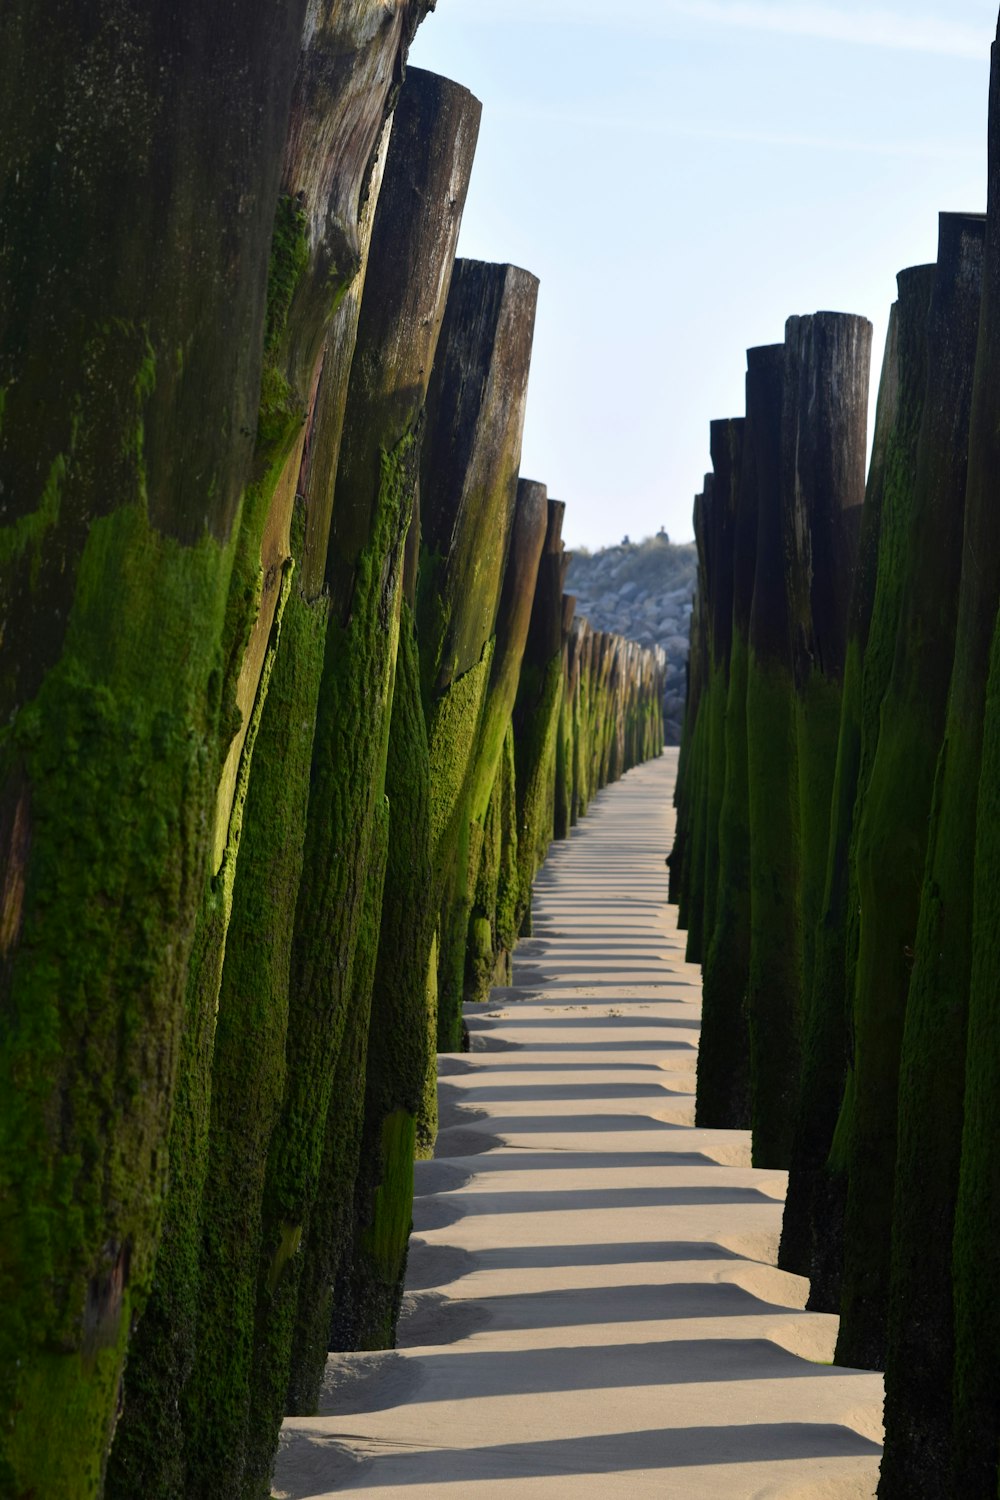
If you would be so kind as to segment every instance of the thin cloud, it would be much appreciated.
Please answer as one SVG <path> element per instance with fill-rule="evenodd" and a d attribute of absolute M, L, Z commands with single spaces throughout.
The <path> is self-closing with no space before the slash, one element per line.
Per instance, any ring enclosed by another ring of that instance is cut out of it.
<path fill-rule="evenodd" d="M 757 0 L 666 0 L 666 8 L 672 13 L 710 24 L 720 24 L 743 29 L 902 51 L 912 51 L 979 60 L 989 55 L 990 28 L 928 17 L 917 18 L 883 9 L 854 10 L 826 4 L 779 1 L 759 4 Z"/>
<path fill-rule="evenodd" d="M 916 16 L 887 8 L 858 8 L 816 0 L 654 0 L 650 3 L 621 0 L 611 9 L 605 0 L 506 0 L 502 10 L 478 2 L 463 19 L 474 24 L 508 27 L 513 19 L 521 23 L 597 26 L 652 35 L 662 33 L 670 17 L 716 29 L 720 27 L 820 41 L 984 62 L 988 57 L 994 31 L 991 18 L 977 24 L 966 21 Z M 439 10 L 445 9 L 452 0 L 439 0 Z"/>

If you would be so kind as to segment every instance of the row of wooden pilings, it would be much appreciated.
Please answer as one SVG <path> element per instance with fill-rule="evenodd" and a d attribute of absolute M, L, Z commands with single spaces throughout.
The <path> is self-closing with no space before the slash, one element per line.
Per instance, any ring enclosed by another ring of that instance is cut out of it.
<path fill-rule="evenodd" d="M 214 450 L 213 494 L 237 496 L 228 551 L 198 528 L 189 538 L 179 473 L 193 445 L 232 438 L 233 383 L 221 399 L 218 372 L 204 369 L 199 402 L 188 387 L 215 293 L 235 285 L 234 230 L 222 281 L 198 287 L 194 258 L 165 332 L 151 313 L 143 347 L 151 369 L 133 381 L 122 352 L 108 366 L 103 390 L 127 370 L 129 430 L 112 409 L 88 438 L 143 468 L 121 478 L 122 509 L 78 558 L 54 518 L 10 594 L 29 609 L 35 582 L 44 583 L 39 608 L 79 586 L 86 608 L 52 664 L 39 658 L 19 678 L 14 772 L 6 763 L 5 837 L 25 867 L 3 887 L 1 1493 L 57 1500 L 263 1500 L 284 1414 L 315 1411 L 329 1349 L 391 1348 L 401 1296 L 417 1157 L 431 1152 L 436 1129 L 436 1053 L 463 1045 L 462 1004 L 509 974 L 510 951 L 529 926 L 532 880 L 553 836 L 566 836 L 592 797 L 631 766 L 661 751 L 663 660 L 575 616 L 564 591 L 563 506 L 518 474 L 538 282 L 520 268 L 454 259 L 481 112 L 466 89 L 415 69 L 395 97 L 407 42 L 425 6 L 395 8 L 407 21 L 355 36 L 360 23 L 323 6 L 303 33 L 260 322 L 208 328 L 217 345 L 261 343 L 256 441 L 244 467 Z M 127 479 L 171 536 L 148 543 Z M 337 268 L 336 243 L 357 204 L 356 249 Z M 68 460 L 60 472 L 70 490 L 88 482 Z M 174 454 L 160 444 L 164 420 L 174 423 Z"/>
<path fill-rule="evenodd" d="M 994 1500 L 998 1486 L 1000 1303 L 1000 963 L 1000 504 L 1000 113 L 995 49 L 991 102 L 988 215 L 942 214 L 937 263 L 900 272 L 881 375 L 872 457 L 864 484 L 870 327 L 862 318 L 828 313 L 789 320 L 783 344 L 748 351 L 745 418 L 711 425 L 713 470 L 694 508 L 700 567 L 678 802 L 681 825 L 670 876 L 688 934 L 688 956 L 704 966 L 704 1024 L 698 1078 L 698 1123 L 752 1130 L 755 1164 L 790 1169 L 779 1264 L 811 1279 L 811 1308 L 841 1314 L 837 1363 L 886 1371 L 886 1445 L 879 1490 L 882 1500 Z"/>

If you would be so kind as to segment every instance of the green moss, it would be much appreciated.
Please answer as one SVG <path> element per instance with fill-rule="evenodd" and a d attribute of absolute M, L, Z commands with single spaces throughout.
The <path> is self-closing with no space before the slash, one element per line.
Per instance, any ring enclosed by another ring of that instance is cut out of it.
<path fill-rule="evenodd" d="M 746 1012 L 750 957 L 750 847 L 748 757 L 746 723 L 748 649 L 745 637 L 736 633 L 733 643 L 725 720 L 725 782 L 718 827 L 719 880 L 716 921 L 704 971 L 701 1042 L 699 1049 L 696 1116 L 698 1125 L 726 1129 L 749 1128 L 749 1042 Z"/>
<path fill-rule="evenodd" d="M 61 509 L 62 491 L 72 457 L 72 443 L 70 453 L 58 455 L 52 462 L 37 508 L 31 513 L 21 516 L 17 521 L 0 528 L 0 565 L 8 566 L 31 549 L 33 554 L 30 575 L 32 589 L 36 586 L 41 557 L 41 548 L 46 536 L 58 523 Z"/>
<path fill-rule="evenodd" d="M 748 666 L 747 691 L 748 766 L 751 849 L 751 952 L 748 1012 L 750 1038 L 754 1166 L 786 1167 L 790 1158 L 798 1095 L 802 1022 L 801 910 L 799 903 L 799 809 L 794 691 L 790 670 L 779 663 L 760 660 L 751 648 Z"/>
<path fill-rule="evenodd" d="M 270 634 L 232 787 L 220 792 L 217 816 L 228 820 L 215 830 L 212 870 L 203 898 L 188 975 L 186 1016 L 170 1145 L 171 1180 L 156 1278 L 150 1303 L 131 1352 L 125 1395 L 125 1413 L 118 1427 L 107 1487 L 109 1496 L 127 1496 L 139 1490 L 152 1497 L 173 1495 L 183 1482 L 185 1445 L 183 1395 L 194 1361 L 197 1341 L 201 1243 L 201 1208 L 206 1174 L 215 1028 L 244 813 L 259 726 L 276 657 L 293 566 L 289 560 L 284 566 Z M 268 406 L 268 383 L 272 376 L 287 385 L 278 370 L 288 304 L 309 257 L 303 219 L 298 252 L 286 257 L 289 226 L 280 209 L 274 239 L 268 309 L 268 335 L 254 480 L 246 495 L 238 529 L 224 633 L 225 669 L 221 676 L 223 738 L 220 779 L 229 736 L 238 730 L 237 688 L 250 635 L 260 613 L 263 585 L 261 545 L 271 506 L 301 422 L 301 411 L 289 395 L 282 406 Z M 140 371 L 137 389 L 148 388 L 149 375 Z M 302 521 L 298 518 L 297 535 L 300 553 Z"/>
<path fill-rule="evenodd" d="M 523 933 L 530 924 L 532 886 L 537 870 L 543 862 L 554 833 L 554 797 L 556 744 L 563 685 L 561 653 L 542 668 L 524 666 L 515 714 L 515 781 L 517 801 L 517 843 L 518 889 L 515 913 L 518 930 Z"/>
<path fill-rule="evenodd" d="M 431 783 L 431 847 L 433 864 L 439 872 L 449 865 L 449 849 L 455 838 L 456 828 L 466 811 L 464 796 L 468 789 L 470 760 L 475 743 L 492 661 L 494 643 L 492 638 L 485 647 L 480 662 L 456 681 L 434 704 L 428 718 L 428 736 Z"/>
<path fill-rule="evenodd" d="M 911 680 L 913 691 L 896 678 L 883 703 L 879 742 L 858 826 L 856 856 L 861 913 L 854 1010 L 854 1095 L 850 1181 L 846 1211 L 842 1319 L 838 1356 L 839 1361 L 878 1369 L 883 1361 L 888 1311 L 892 1188 L 896 1167 L 896 1095 L 901 1045 L 915 948 L 936 757 L 943 725 L 943 697 Z"/>
<path fill-rule="evenodd" d="M 434 889 L 441 915 L 438 931 L 438 1040 L 441 1050 L 457 1050 L 460 1044 L 461 1016 L 469 900 L 471 757 L 478 738 L 482 711 L 490 674 L 495 641 L 489 640 L 477 665 L 452 683 L 433 705 L 428 722 L 428 737 L 431 797 L 430 832 Z"/>
<path fill-rule="evenodd" d="M 124 1283 L 102 1323 L 97 1353 L 103 1371 L 117 1370 L 129 1319 L 146 1298 L 159 1229 L 174 1062 L 190 933 L 204 866 L 203 826 L 219 744 L 209 685 L 216 670 L 229 555 L 210 541 L 188 550 L 151 531 L 142 508 L 129 506 L 93 524 L 82 559 L 63 654 L 34 701 L 3 734 L 2 760 L 24 787 L 31 830 L 32 855 L 5 1018 L 2 1058 L 3 1218 L 0 1282 L 8 1312 L 2 1342 L 4 1406 L 17 1412 L 16 1428 L 3 1431 L 17 1483 L 29 1489 L 38 1453 L 66 1470 L 65 1495 L 94 1494 L 105 1451 L 94 1431 L 109 1432 L 118 1392 L 110 1375 L 86 1397 L 93 1416 L 53 1445 L 47 1388 L 60 1387 L 65 1405 L 74 1407 L 73 1380 L 88 1378 L 80 1354 L 108 1256 L 124 1258 Z M 72 1098 L 71 1122 L 53 1133 L 49 1124 Z M 168 1069 L 151 1065 L 163 1051 Z"/>
<path fill-rule="evenodd" d="M 497 901 L 504 847 L 503 808 L 505 787 L 505 764 L 502 756 L 485 817 L 477 872 L 472 893 L 466 945 L 465 998 L 467 1002 L 482 1002 L 488 999 L 501 947 L 497 929 Z"/>
<path fill-rule="evenodd" d="M 297 197 L 285 195 L 280 197 L 276 209 L 270 256 L 267 293 L 267 311 L 265 329 L 265 356 L 274 354 L 281 343 L 295 291 L 310 262 L 308 218 L 302 203 Z"/>
<path fill-rule="evenodd" d="M 1000 1096 L 997 1092 L 1000 978 L 996 957 L 1000 940 L 1000 634 L 993 643 L 985 712 L 974 865 L 974 917 L 961 1164 L 954 1235 L 955 1347 L 953 1439 L 956 1459 L 953 1483 L 973 1500 L 996 1491 L 999 1418 L 995 1361 L 1000 1316 L 995 1281 L 995 1249 L 1000 1231 L 1000 1156 L 996 1149 L 1000 1119 Z"/>
<path fill-rule="evenodd" d="M 399 1110 L 384 1121 L 381 1145 L 383 1164 L 383 1177 L 376 1194 L 372 1224 L 365 1237 L 365 1247 L 372 1256 L 382 1280 L 395 1285 L 399 1281 L 410 1231 L 414 1182 L 415 1136 L 415 1119 L 405 1111 Z"/>
<path fill-rule="evenodd" d="M 413 441 L 407 436 L 391 454 L 382 454 L 380 486 L 369 543 L 358 559 L 350 618 L 329 625 L 316 727 L 303 870 L 296 910 L 286 1054 L 286 1092 L 269 1154 L 264 1204 L 261 1278 L 258 1291 L 257 1342 L 247 1434 L 247 1475 L 263 1487 L 270 1469 L 288 1383 L 303 1256 L 292 1258 L 272 1293 L 269 1274 L 286 1224 L 307 1227 L 321 1178 L 334 1080 L 351 1008 L 354 964 L 377 817 L 384 797 L 388 732 L 399 625 L 402 554 L 413 494 Z"/>
<path fill-rule="evenodd" d="M 302 864 L 314 732 L 328 618 L 327 601 L 306 602 L 294 584 L 283 616 L 282 637 L 260 723 L 243 822 L 243 838 L 234 887 L 214 1046 L 210 1128 L 202 1205 L 198 1292 L 198 1334 L 193 1368 L 184 1393 L 182 1413 L 188 1486 L 193 1494 L 236 1494 L 241 1473 L 254 1340 L 265 1162 L 283 1091 L 292 929 Z M 292 537 L 296 557 L 302 544 L 303 518 L 299 507 Z"/>
<path fill-rule="evenodd" d="M 291 1415 L 310 1415 L 316 1411 L 329 1349 L 340 1342 L 337 1336 L 339 1305 L 351 1313 L 350 1300 L 356 1188 L 361 1160 L 373 986 L 376 967 L 390 822 L 388 802 L 384 800 L 375 813 L 362 913 L 355 950 L 349 1008 L 335 1072 L 331 1104 L 327 1115 L 325 1147 L 318 1188 L 309 1211 L 298 1290 L 298 1305 L 284 1412 Z"/>
<path fill-rule="evenodd" d="M 556 759 L 555 814 L 554 837 L 565 840 L 574 821 L 574 789 L 573 785 L 574 769 L 574 714 L 571 683 L 564 671 L 564 688 L 561 703 L 557 737 Z"/>
<path fill-rule="evenodd" d="M 728 689 L 727 675 L 720 667 L 711 666 L 701 708 L 701 750 L 696 784 L 698 797 L 692 831 L 687 958 L 688 962 L 704 962 L 714 929 L 718 887 L 718 830 L 725 785 L 725 718 Z"/>
<path fill-rule="evenodd" d="M 838 1209 L 841 1187 L 833 1182 L 827 1160 L 842 1100 L 848 1060 L 849 977 L 852 991 L 856 948 L 849 936 L 849 863 L 861 752 L 861 716 L 862 652 L 855 635 L 848 642 L 834 781 L 830 804 L 830 828 L 821 914 L 814 920 L 814 938 L 808 994 L 810 998 L 804 1033 L 802 1083 L 779 1260 L 782 1268 L 812 1279 L 812 1308 L 835 1312 L 840 1306 L 835 1290 L 840 1278 L 833 1264 L 841 1255 Z M 807 798 L 801 798 L 804 825 L 808 818 Z M 799 739 L 801 745 L 803 708 L 800 703 Z M 804 893 L 804 911 L 811 898 Z"/>
<path fill-rule="evenodd" d="M 186 1009 L 175 1104 L 169 1140 L 170 1184 L 153 1288 L 137 1336 L 131 1341 L 123 1414 L 118 1426 L 106 1484 L 107 1496 L 170 1495 L 183 1483 L 185 1448 L 181 1400 L 194 1361 L 198 1332 L 202 1198 L 207 1170 L 213 1051 L 221 981 L 251 765 L 280 638 L 293 565 L 286 566 L 256 698 L 242 752 L 223 862 L 218 875 L 209 876 L 188 967 Z"/>
<path fill-rule="evenodd" d="M 438 945 L 437 932 L 435 928 L 428 959 L 424 992 L 427 1033 L 431 1039 L 430 1055 L 433 1061 L 427 1071 L 425 1085 L 417 1117 L 417 1159 L 429 1159 L 433 1156 L 438 1126 L 438 1109 L 436 1063 L 436 1042 L 438 1027 Z"/>

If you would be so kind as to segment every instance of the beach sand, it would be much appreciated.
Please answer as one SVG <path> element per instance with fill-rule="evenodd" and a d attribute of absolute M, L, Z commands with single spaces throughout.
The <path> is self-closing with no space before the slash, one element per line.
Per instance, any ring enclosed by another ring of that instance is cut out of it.
<path fill-rule="evenodd" d="M 555 845 L 535 887 L 534 936 L 517 949 L 513 984 L 467 1014 L 471 1053 L 440 1059 L 441 1132 L 436 1160 L 419 1165 L 404 1314 L 397 1351 L 330 1356 L 320 1415 L 286 1420 L 273 1489 L 288 1500 L 315 1500 L 344 1492 L 411 1500 L 586 1500 L 870 1500 L 877 1486 L 882 1398 L 881 1376 L 831 1367 L 837 1319 L 804 1311 L 808 1283 L 774 1268 L 785 1182 L 782 1172 L 751 1170 L 748 1135 L 693 1127 L 701 981 L 666 901 L 676 750 L 603 792 L 568 841 Z"/>

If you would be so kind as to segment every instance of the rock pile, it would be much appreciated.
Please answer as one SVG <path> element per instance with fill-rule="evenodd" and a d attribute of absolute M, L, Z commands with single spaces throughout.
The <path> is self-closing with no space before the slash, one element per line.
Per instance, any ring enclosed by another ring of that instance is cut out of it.
<path fill-rule="evenodd" d="M 664 707 L 664 731 L 667 745 L 679 744 L 684 710 L 690 626 L 697 562 L 694 544 L 674 545 L 664 531 L 637 544 L 624 540 L 620 545 L 591 553 L 584 550 L 573 554 L 566 587 L 577 599 L 577 613 L 586 616 L 595 629 L 616 633 L 646 646 L 661 645 L 667 656 Z"/>

